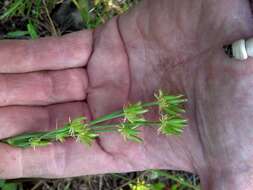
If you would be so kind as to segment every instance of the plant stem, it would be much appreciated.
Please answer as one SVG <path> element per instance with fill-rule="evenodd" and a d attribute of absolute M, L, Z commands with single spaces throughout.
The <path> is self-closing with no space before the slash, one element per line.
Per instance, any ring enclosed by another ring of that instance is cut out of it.
<path fill-rule="evenodd" d="M 138 135 L 140 131 L 138 128 L 148 126 L 146 127 L 152 126 L 159 127 L 158 130 L 167 135 L 170 134 L 177 134 L 181 133 L 183 128 L 186 124 L 186 120 L 182 119 L 181 116 L 177 116 L 182 112 L 182 110 L 179 105 L 184 102 L 181 96 L 168 96 L 164 95 L 164 93 L 160 91 L 159 97 L 159 101 L 144 103 L 139 102 L 135 104 L 129 104 L 125 106 L 122 110 L 116 111 L 110 114 L 105 115 L 98 118 L 89 122 L 83 117 L 77 118 L 64 125 L 64 127 L 60 128 L 50 131 L 29 133 L 27 134 L 23 134 L 1 140 L 0 141 L 7 144 L 23 148 L 33 146 L 43 146 L 47 145 L 51 142 L 58 141 L 63 142 L 65 139 L 70 137 L 78 139 L 83 142 L 90 144 L 100 133 L 111 132 L 119 132 L 124 138 L 129 140 L 140 141 L 142 140 Z M 149 107 L 159 107 L 160 111 L 159 110 L 160 117 L 158 121 L 152 121 L 144 119 L 144 114 L 150 111 Z M 122 118 L 118 122 L 112 123 L 115 119 L 119 119 Z M 105 123 L 110 120 L 110 124 Z"/>
<path fill-rule="evenodd" d="M 124 115 L 124 114 L 123 110 L 119 110 L 121 111 L 117 111 L 107 115 L 105 115 L 94 120 L 89 123 L 89 126 L 95 125 L 95 124 L 107 121 L 108 120 L 110 120 L 123 117 Z M 154 106 L 158 106 L 158 102 L 147 102 L 149 103 L 144 103 L 142 106 L 146 108 Z"/>

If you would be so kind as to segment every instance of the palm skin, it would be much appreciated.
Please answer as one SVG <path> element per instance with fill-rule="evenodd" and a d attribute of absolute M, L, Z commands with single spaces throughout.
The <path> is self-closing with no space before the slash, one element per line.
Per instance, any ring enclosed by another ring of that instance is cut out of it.
<path fill-rule="evenodd" d="M 0 149 L 0 176 L 4 178 L 25 177 L 61 177 L 112 172 L 124 172 L 154 168 L 187 170 L 197 173 L 201 176 L 203 189 L 250 189 L 250 180 L 241 180 L 252 177 L 252 157 L 253 151 L 250 146 L 252 117 L 252 94 L 250 90 L 253 81 L 250 60 L 243 62 L 232 60 L 225 55 L 222 46 L 242 37 L 250 37 L 253 31 L 250 4 L 247 0 L 195 0 L 191 1 L 183 0 L 156 1 L 144 0 L 140 5 L 123 16 L 113 19 L 103 26 L 94 31 L 84 31 L 72 34 L 59 39 L 50 38 L 34 42 L 23 41 L 19 42 L 6 41 L 0 44 L 0 70 L 3 74 L 0 80 L 5 89 L 1 93 L 1 124 L 0 133 L 3 138 L 23 132 L 55 128 L 56 119 L 59 126 L 67 121 L 69 116 L 73 117 L 85 115 L 92 119 L 121 108 L 126 102 L 145 101 L 152 100 L 153 94 L 159 89 L 163 89 L 173 94 L 185 94 L 188 99 L 186 116 L 190 123 L 181 137 L 171 137 L 157 136 L 156 131 L 152 129 L 146 129 L 141 133 L 145 143 L 139 144 L 124 141 L 118 134 L 106 134 L 101 137 L 89 148 L 70 140 L 62 144 L 51 145 L 47 148 L 20 150 L 1 144 Z M 149 116 L 154 119 L 157 114 L 153 113 Z M 17 52 L 15 58 L 10 52 Z"/>

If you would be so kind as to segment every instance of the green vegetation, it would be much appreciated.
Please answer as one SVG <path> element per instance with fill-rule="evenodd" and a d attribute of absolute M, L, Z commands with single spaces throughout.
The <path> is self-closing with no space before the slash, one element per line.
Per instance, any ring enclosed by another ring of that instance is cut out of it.
<path fill-rule="evenodd" d="M 123 174 L 111 174 L 92 176 L 87 176 L 76 178 L 56 179 L 52 180 L 48 179 L 18 180 L 20 179 L 15 180 L 7 181 L 0 180 L 0 189 L 5 190 L 38 190 L 42 189 L 55 190 L 78 190 L 82 189 L 93 190 L 100 190 L 98 189 L 107 190 L 168 190 L 200 190 L 198 178 L 182 172 L 170 172 L 158 170 L 149 170 L 142 172 L 129 173 Z"/>
<path fill-rule="evenodd" d="M 2 38 L 30 38 L 34 39 L 41 36 L 56 36 L 83 28 L 94 28 L 99 25 L 106 22 L 106 21 L 114 16 L 124 12 L 140 0 L 127 0 L 123 1 L 113 0 L 65 0 L 25 0 L 6 0 L 1 2 L 0 3 L 0 28 L 4 28 L 4 34 Z M 75 26 L 73 23 L 81 23 L 79 27 Z"/>
<path fill-rule="evenodd" d="M 22 184 L 18 183 L 8 182 L 4 180 L 0 180 L 0 189 L 5 190 L 21 190 L 22 188 Z"/>

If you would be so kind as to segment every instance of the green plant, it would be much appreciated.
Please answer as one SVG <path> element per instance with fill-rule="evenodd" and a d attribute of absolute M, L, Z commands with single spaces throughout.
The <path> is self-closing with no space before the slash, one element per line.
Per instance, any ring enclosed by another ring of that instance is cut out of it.
<path fill-rule="evenodd" d="M 145 180 L 138 178 L 130 183 L 128 184 L 131 190 L 163 190 L 167 187 L 169 186 L 171 190 L 200 190 L 200 186 L 192 184 L 190 181 L 179 174 L 172 174 L 169 172 L 164 171 L 160 170 L 148 170 L 150 171 L 146 171 L 148 178 Z M 165 183 L 171 180 L 170 185 L 169 185 Z"/>
<path fill-rule="evenodd" d="M 151 175 L 153 179 L 164 178 L 173 182 L 173 185 L 171 186 L 171 190 L 200 190 L 200 189 L 199 185 L 192 184 L 189 180 L 186 179 L 182 176 L 178 174 L 171 174 L 165 171 L 159 170 L 151 170 Z"/>
<path fill-rule="evenodd" d="M 95 0 L 91 1 L 85 0 L 72 0 L 72 1 L 75 5 L 79 11 L 82 17 L 85 29 L 86 28 L 94 28 L 101 24 L 106 22 L 108 20 L 114 16 L 121 14 L 128 10 L 128 9 L 139 1 L 140 0 L 127 0 L 123 1 L 113 0 Z"/>
<path fill-rule="evenodd" d="M 82 117 L 71 120 L 69 118 L 69 123 L 65 124 L 63 128 L 56 129 L 52 131 L 42 132 L 36 132 L 28 134 L 24 134 L 2 140 L 1 142 L 14 146 L 23 148 L 30 147 L 34 147 L 46 146 L 56 141 L 63 142 L 67 138 L 74 138 L 78 141 L 85 144 L 90 145 L 101 133 L 112 132 L 112 131 L 117 132 L 122 135 L 125 140 L 129 140 L 137 142 L 142 142 L 140 135 L 140 127 L 148 127 L 152 126 L 157 128 L 158 132 L 165 135 L 180 135 L 188 122 L 181 115 L 186 111 L 182 108 L 182 104 L 187 101 L 182 95 L 176 96 L 171 96 L 166 94 L 160 90 L 158 94 L 155 95 L 156 101 L 147 103 L 137 102 L 139 103 L 125 105 L 122 110 L 103 116 L 91 121 L 87 121 L 86 117 Z M 151 120 L 147 120 L 144 116 L 153 107 L 158 107 L 159 111 L 160 119 L 155 121 Z M 119 119 L 119 122 L 113 122 L 114 119 Z M 112 123 L 107 124 L 109 120 Z"/>
<path fill-rule="evenodd" d="M 16 183 L 8 182 L 4 180 L 0 180 L 0 189 L 3 190 L 18 190 L 21 185 Z"/>
<path fill-rule="evenodd" d="M 6 37 L 11 38 L 17 38 L 30 35 L 31 38 L 34 39 L 38 38 L 39 36 L 37 32 L 37 26 L 39 18 L 41 14 L 41 0 L 36 0 L 32 1 L 28 0 L 10 0 L 3 10 L 3 12 L 0 16 L 0 21 L 4 22 L 10 20 L 15 17 L 28 18 L 28 22 L 26 25 L 26 31 L 22 30 L 17 30 L 6 34 Z"/>
<path fill-rule="evenodd" d="M 4 0 L 4 2 L 0 1 L 0 25 L 2 24 L 5 29 L 7 30 L 3 38 L 30 38 L 34 39 L 43 36 L 58 36 L 64 33 L 66 28 L 62 27 L 62 29 L 54 16 L 57 11 L 57 7 L 64 7 L 67 1 L 59 0 L 32 0 L 34 1 L 26 0 Z M 140 0 L 126 0 L 122 1 L 114 0 L 69 0 L 72 2 L 70 7 L 75 6 L 77 10 L 76 13 L 81 15 L 82 20 L 83 28 L 95 28 L 99 25 L 105 22 L 114 16 L 121 14 L 126 11 L 132 6 L 136 4 Z M 68 9 L 63 17 L 67 17 L 72 21 L 71 19 L 76 19 L 68 12 L 72 9 Z M 68 28 L 68 32 L 74 30 L 75 32 L 75 28 Z M 68 22 L 69 20 L 64 21 Z"/>

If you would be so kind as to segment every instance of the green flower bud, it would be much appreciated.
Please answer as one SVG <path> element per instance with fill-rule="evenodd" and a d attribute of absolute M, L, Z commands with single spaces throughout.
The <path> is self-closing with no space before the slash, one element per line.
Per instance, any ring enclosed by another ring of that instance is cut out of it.
<path fill-rule="evenodd" d="M 180 135 L 183 131 L 184 128 L 187 124 L 187 120 L 183 119 L 179 117 L 170 117 L 167 115 L 162 115 L 161 120 L 160 118 L 161 123 L 160 128 L 157 130 L 161 133 L 165 135 Z"/>
<path fill-rule="evenodd" d="M 129 123 L 121 123 L 119 127 L 118 132 L 123 136 L 124 140 L 128 140 L 137 142 L 141 142 L 143 141 L 139 136 L 140 132 L 137 128 L 141 125 Z"/>
<path fill-rule="evenodd" d="M 131 123 L 140 122 L 144 122 L 146 121 L 144 117 L 143 118 L 143 114 L 147 113 L 149 111 L 148 109 L 144 109 L 141 102 L 139 102 L 135 104 L 129 104 L 129 105 L 124 107 L 123 110 L 125 118 L 125 120 L 129 121 Z"/>

